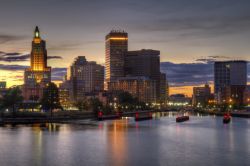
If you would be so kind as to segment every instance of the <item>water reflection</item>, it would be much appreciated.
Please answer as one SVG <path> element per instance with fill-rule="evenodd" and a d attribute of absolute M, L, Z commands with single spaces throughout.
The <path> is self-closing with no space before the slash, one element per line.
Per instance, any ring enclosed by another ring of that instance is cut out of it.
<path fill-rule="evenodd" d="M 133 118 L 125 118 L 120 120 L 99 122 L 79 123 L 79 125 L 59 124 L 46 124 L 44 125 L 36 124 L 29 126 L 18 125 L 16 126 L 8 126 L 0 128 L 0 158 L 1 166 L 18 165 L 34 165 L 38 166 L 49 165 L 58 165 L 63 166 L 70 165 L 74 166 L 85 165 L 107 165 L 111 166 L 134 165 L 206 165 L 247 165 L 250 161 L 250 126 L 249 119 L 245 119 L 233 118 L 232 123 L 226 125 L 222 123 L 222 117 L 206 116 L 200 115 L 192 116 L 190 121 L 183 123 L 175 123 L 176 113 L 153 113 L 154 120 L 135 122 Z"/>
<path fill-rule="evenodd" d="M 108 130 L 107 135 L 107 141 L 106 145 L 109 153 L 113 154 L 112 157 L 112 158 L 110 161 L 110 165 L 120 165 L 124 164 L 124 161 L 126 161 L 127 149 L 127 144 L 126 135 L 128 124 L 128 120 L 127 119 L 120 121 L 121 120 L 114 121 L 109 125 L 107 126 Z"/>

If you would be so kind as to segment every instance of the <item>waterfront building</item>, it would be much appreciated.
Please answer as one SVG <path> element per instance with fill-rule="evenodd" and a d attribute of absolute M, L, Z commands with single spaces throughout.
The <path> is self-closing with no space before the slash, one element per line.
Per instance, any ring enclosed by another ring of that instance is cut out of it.
<path fill-rule="evenodd" d="M 43 90 L 46 85 L 47 84 L 51 82 L 51 67 L 47 67 L 47 57 L 46 42 L 41 38 L 39 29 L 36 26 L 34 33 L 34 37 L 32 43 L 32 48 L 30 56 L 30 67 L 26 69 L 25 68 L 24 77 L 24 83 L 22 93 L 23 91 L 24 100 L 38 101 L 42 97 L 43 93 Z"/>
<path fill-rule="evenodd" d="M 165 73 L 161 73 L 160 76 L 160 87 L 159 85 L 160 89 L 160 103 L 164 105 L 167 104 L 167 99 L 168 93 L 167 95 L 168 91 L 167 89 L 168 83 L 167 85 L 166 75 Z"/>
<path fill-rule="evenodd" d="M 245 85 L 230 85 L 232 86 L 227 86 L 221 89 L 220 94 L 221 100 L 220 104 L 226 104 L 230 106 L 234 106 L 238 107 L 243 106 L 245 102 L 244 99 L 244 98 L 246 87 Z"/>
<path fill-rule="evenodd" d="M 166 80 L 166 99 L 168 102 L 169 98 L 169 84 L 167 78 Z"/>
<path fill-rule="evenodd" d="M 70 100 L 70 91 L 68 87 L 69 87 L 68 84 L 68 82 L 64 82 L 60 84 L 59 87 L 59 100 L 60 104 L 64 110 L 69 110 L 73 105 L 73 104 Z"/>
<path fill-rule="evenodd" d="M 5 81 L 1 81 L 0 84 L 0 98 L 2 98 L 6 93 L 7 92 L 6 83 Z"/>
<path fill-rule="evenodd" d="M 168 103 L 169 106 L 176 106 L 178 107 L 187 106 L 191 104 L 191 98 L 186 96 L 183 94 L 172 94 L 174 95 L 170 95 Z"/>
<path fill-rule="evenodd" d="M 146 77 L 122 77 L 118 79 L 117 79 L 114 81 L 109 82 L 108 87 L 110 91 L 120 91 L 129 92 L 132 96 L 137 98 L 139 101 L 147 103 L 155 103 L 156 101 L 156 82 Z"/>
<path fill-rule="evenodd" d="M 143 49 L 141 50 L 133 51 L 129 51 L 126 53 L 125 60 L 125 75 L 128 76 L 134 76 L 132 77 L 142 76 L 147 77 L 151 79 L 156 81 L 156 90 L 157 100 L 160 101 L 161 95 L 161 90 L 160 88 L 162 87 L 160 81 L 161 81 L 160 64 L 160 51 L 156 50 L 147 49 Z M 162 89 L 165 90 L 165 87 Z"/>
<path fill-rule="evenodd" d="M 211 101 L 211 89 L 209 85 L 207 84 L 205 84 L 204 87 L 193 87 L 193 93 L 192 102 L 193 106 L 197 106 L 202 107 L 206 106 L 208 103 L 210 99 Z"/>
<path fill-rule="evenodd" d="M 0 81 L 0 89 L 5 89 L 6 87 L 6 81 Z"/>
<path fill-rule="evenodd" d="M 95 62 L 87 61 L 85 57 L 83 56 L 78 56 L 72 64 L 68 69 L 67 75 L 68 81 L 68 85 L 69 93 L 71 100 L 75 101 L 83 99 L 85 97 L 85 93 L 89 93 L 97 91 L 102 91 L 104 87 L 104 67 L 100 65 Z"/>
<path fill-rule="evenodd" d="M 120 77 L 124 77 L 124 62 L 125 54 L 128 50 L 128 35 L 126 32 L 122 31 L 112 30 L 107 36 L 106 34 L 105 43 L 105 82 L 106 86 L 105 89 L 107 89 L 107 83 Z"/>
<path fill-rule="evenodd" d="M 215 98 L 218 104 L 224 103 L 228 103 L 231 97 L 236 99 L 233 92 L 237 92 L 237 96 L 239 95 L 238 93 L 244 89 L 247 84 L 247 62 L 245 61 L 225 61 L 221 62 L 215 62 L 214 67 L 214 76 L 215 94 Z M 243 103 L 243 101 L 238 101 L 244 99 L 241 97 L 237 97 L 237 103 Z"/>
<path fill-rule="evenodd" d="M 250 106 L 250 85 L 247 85 L 244 92 L 244 104 L 248 106 Z"/>

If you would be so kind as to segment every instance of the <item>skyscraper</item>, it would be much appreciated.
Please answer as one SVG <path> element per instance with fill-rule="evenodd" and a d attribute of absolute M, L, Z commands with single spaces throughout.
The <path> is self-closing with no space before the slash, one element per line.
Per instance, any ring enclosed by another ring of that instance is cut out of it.
<path fill-rule="evenodd" d="M 156 50 L 147 49 L 143 49 L 141 50 L 133 51 L 129 51 L 126 53 L 125 60 L 125 75 L 127 76 L 131 76 L 135 77 L 140 76 L 148 77 L 150 79 L 155 81 L 156 83 L 156 96 L 158 103 L 162 99 L 164 100 L 162 95 L 161 97 L 161 91 L 165 91 L 166 87 L 161 86 L 161 81 L 160 62 L 160 51 Z M 166 84 L 166 77 L 163 76 L 162 80 L 163 84 Z M 162 87 L 163 89 L 160 88 Z"/>
<path fill-rule="evenodd" d="M 238 96 L 239 94 L 232 95 L 231 92 L 235 93 L 235 89 L 242 91 L 245 87 L 247 83 L 247 62 L 245 61 L 224 61 L 222 62 L 215 62 L 214 67 L 214 77 L 215 93 L 215 97 L 218 103 L 224 102 L 228 102 L 231 98 L 232 97 L 236 97 L 235 95 L 237 95 L 237 98 L 239 98 Z"/>
<path fill-rule="evenodd" d="M 34 33 L 34 37 L 32 43 L 32 48 L 30 56 L 30 67 L 26 69 L 25 68 L 24 77 L 24 84 L 23 91 L 24 99 L 27 100 L 32 100 L 36 99 L 37 100 L 41 98 L 43 92 L 43 88 L 45 87 L 47 83 L 51 82 L 51 67 L 47 67 L 47 56 L 46 43 L 45 41 L 41 39 L 40 32 L 38 27 L 36 27 Z"/>
<path fill-rule="evenodd" d="M 128 50 L 128 35 L 126 32 L 122 31 L 120 31 L 112 30 L 107 36 L 106 34 L 105 55 L 105 79 L 106 81 L 105 82 L 106 84 L 112 80 L 115 80 L 120 77 L 124 77 L 124 64 L 125 54 Z M 107 89 L 107 86 L 105 86 L 106 88 L 104 89 Z"/>

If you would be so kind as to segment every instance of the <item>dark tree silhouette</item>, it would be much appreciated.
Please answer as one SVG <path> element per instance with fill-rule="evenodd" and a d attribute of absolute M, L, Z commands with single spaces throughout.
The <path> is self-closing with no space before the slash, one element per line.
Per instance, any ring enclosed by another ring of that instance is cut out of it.
<path fill-rule="evenodd" d="M 14 87 L 9 89 L 8 89 L 6 93 L 0 100 L 0 109 L 3 110 L 1 109 L 5 109 L 7 108 L 12 109 L 13 114 L 13 116 L 16 110 L 16 106 L 17 108 L 19 104 L 22 103 L 23 100 L 22 93 L 19 87 Z"/>
<path fill-rule="evenodd" d="M 52 117 L 53 113 L 53 109 L 60 109 L 62 108 L 59 101 L 59 92 L 57 87 L 56 84 L 55 84 L 51 82 L 52 83 L 48 83 L 44 89 L 43 94 L 43 96 L 41 100 L 42 109 L 49 110 L 50 110 L 51 114 Z"/>

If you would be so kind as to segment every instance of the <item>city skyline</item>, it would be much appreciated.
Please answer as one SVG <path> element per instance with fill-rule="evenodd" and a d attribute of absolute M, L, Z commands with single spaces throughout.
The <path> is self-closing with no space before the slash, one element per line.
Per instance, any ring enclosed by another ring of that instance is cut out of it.
<path fill-rule="evenodd" d="M 66 72 L 64 68 L 68 67 L 75 57 L 84 55 L 87 59 L 96 61 L 100 64 L 104 64 L 105 54 L 105 50 L 104 37 L 110 30 L 118 28 L 123 29 L 129 33 L 130 50 L 137 50 L 143 48 L 161 50 L 161 67 L 169 70 L 166 72 L 171 86 L 174 93 L 181 92 L 188 94 L 191 90 L 192 86 L 200 85 L 212 81 L 212 73 L 208 74 L 214 60 L 232 60 L 236 59 L 249 60 L 248 56 L 249 30 L 248 32 L 249 23 L 248 21 L 249 15 L 247 11 L 250 3 L 245 1 L 238 2 L 230 1 L 219 1 L 221 2 L 213 1 L 200 3 L 194 0 L 183 4 L 167 1 L 150 8 L 153 1 L 147 1 L 143 4 L 139 2 L 121 2 L 127 9 L 117 2 L 111 1 L 103 6 L 95 2 L 85 3 L 78 1 L 71 3 L 70 7 L 75 9 L 75 13 L 63 12 L 69 2 L 65 1 L 54 0 L 48 5 L 47 1 L 41 2 L 26 1 L 19 5 L 19 7 L 14 6 L 15 11 L 11 12 L 4 9 L 9 9 L 10 2 L 1 2 L 0 18 L 8 15 L 10 19 L 6 19 L 2 18 L 2 24 L 0 30 L 0 69 L 1 71 L 0 80 L 6 80 L 8 86 L 16 84 L 22 84 L 23 77 L 23 69 L 29 65 L 30 40 L 34 26 L 38 24 L 41 28 L 42 36 L 47 42 L 48 46 L 48 52 L 49 66 L 53 66 L 52 75 L 52 80 L 56 81 L 61 79 Z M 197 66 L 207 66 L 209 70 L 203 71 L 199 71 Z M 47 14 L 39 14 L 45 7 L 48 8 Z M 95 11 L 98 13 L 93 15 L 92 19 L 87 18 Z M 118 17 L 112 17 L 113 12 L 118 12 Z M 108 10 L 111 3 L 114 11 Z M 190 67 L 192 71 L 185 71 L 186 67 Z M 37 8 L 30 8 L 28 4 L 31 4 Z M 67 19 L 57 19 L 61 15 Z M 134 17 L 130 17 L 130 13 L 134 13 Z M 189 79 L 198 78 L 194 82 Z M 25 11 L 18 15 L 19 11 Z M 202 10 L 207 11 L 202 14 Z M 195 12 L 191 9 L 197 9 Z M 48 17 L 54 14 L 52 18 Z M 185 20 L 181 19 L 185 16 Z M 92 20 L 96 17 L 96 21 Z M 58 20 L 54 23 L 50 23 L 54 21 Z M 223 28 L 226 24 L 227 28 Z M 237 39 L 237 43 L 233 41 Z"/>

